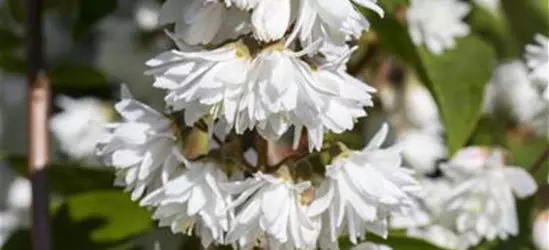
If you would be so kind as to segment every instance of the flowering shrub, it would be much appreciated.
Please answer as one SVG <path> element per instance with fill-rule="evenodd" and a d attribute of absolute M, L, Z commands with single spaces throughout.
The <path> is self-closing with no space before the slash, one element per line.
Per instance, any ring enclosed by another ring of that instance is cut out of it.
<path fill-rule="evenodd" d="M 122 242 L 131 246 L 143 245 L 145 231 L 154 235 L 165 227 L 175 236 L 163 242 L 153 235 L 156 249 L 169 249 L 170 242 L 182 239 L 186 248 L 279 249 L 495 249 L 509 243 L 517 249 L 535 244 L 542 250 L 546 212 L 528 219 L 548 204 L 534 205 L 535 197 L 544 195 L 547 155 L 549 132 L 549 43 L 544 30 L 535 30 L 526 44 L 512 39 L 515 22 L 510 1 L 409 0 L 166 0 L 155 12 L 142 6 L 138 10 L 146 33 L 164 29 L 153 35 L 171 45 L 144 62 L 144 75 L 153 81 L 145 93 L 123 83 L 112 109 L 98 99 L 58 97 L 61 112 L 51 118 L 51 129 L 63 152 L 80 166 L 53 165 L 51 179 L 62 204 L 52 211 L 54 228 L 66 219 L 82 228 L 88 214 L 111 219 L 102 227 L 70 232 L 85 238 L 84 249 L 108 249 Z M 15 167 L 23 160 L 8 156 L 8 162 Z M 75 249 L 68 239 L 57 248 Z M 516 8 L 534 9 L 529 4 L 514 3 Z M 71 172 L 74 179 L 53 179 Z M 103 184 L 106 178 L 122 191 Z M 12 247 L 18 242 L 11 239 L 5 246 Z M 155 90 L 164 98 L 151 98 Z"/>

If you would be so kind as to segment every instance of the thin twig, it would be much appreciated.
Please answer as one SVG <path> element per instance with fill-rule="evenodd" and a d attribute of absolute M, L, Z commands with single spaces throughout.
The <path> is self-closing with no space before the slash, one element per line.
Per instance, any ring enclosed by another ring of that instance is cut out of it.
<path fill-rule="evenodd" d="M 257 151 L 258 155 L 257 168 L 265 172 L 267 170 L 269 162 L 268 161 L 269 152 L 268 151 L 268 143 L 263 137 L 258 134 L 256 134 L 256 143 Z"/>
<path fill-rule="evenodd" d="M 537 171 L 541 168 L 543 164 L 549 157 L 549 145 L 542 154 L 537 160 L 534 164 L 530 170 L 530 173 L 533 175 L 535 175 Z"/>
<path fill-rule="evenodd" d="M 26 4 L 27 8 L 26 18 L 27 56 L 28 70 L 27 75 L 29 87 L 28 102 L 28 120 L 29 156 L 28 169 L 30 176 L 32 191 L 32 237 L 33 249 L 38 250 L 51 250 L 51 241 L 49 217 L 49 196 L 48 183 L 45 171 L 48 161 L 48 117 L 50 101 L 50 90 L 49 81 L 44 71 L 42 28 L 42 0 L 27 0 Z"/>
<path fill-rule="evenodd" d="M 323 148 L 319 151 L 302 153 L 300 154 L 294 154 L 287 157 L 283 159 L 276 164 L 268 167 L 269 172 L 276 172 L 279 168 L 288 163 L 293 161 L 293 162 L 297 164 L 300 163 L 305 160 L 308 160 L 309 158 L 317 156 L 324 152 L 325 152 L 331 148 L 332 147 L 327 147 L 329 148 Z"/>

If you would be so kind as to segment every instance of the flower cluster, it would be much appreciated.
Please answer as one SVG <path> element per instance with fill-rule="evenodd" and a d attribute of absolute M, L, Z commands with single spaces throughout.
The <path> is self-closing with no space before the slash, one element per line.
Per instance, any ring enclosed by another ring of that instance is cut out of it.
<path fill-rule="evenodd" d="M 442 167 L 444 178 L 430 179 L 416 177 L 437 174 L 437 162 L 448 154 L 442 138 L 444 130 L 436 104 L 425 88 L 415 84 L 406 87 L 404 101 L 406 108 L 420 102 L 423 110 L 389 117 L 390 122 L 404 124 L 397 131 L 396 143 L 388 147 L 389 126 L 384 124 L 362 150 L 352 150 L 340 142 L 326 140 L 325 135 L 352 130 L 358 118 L 367 116 L 366 108 L 374 105 L 372 94 L 377 90 L 348 74 L 346 66 L 356 48 L 348 45 L 370 27 L 362 12 L 371 11 L 383 18 L 384 12 L 375 0 L 172 0 L 166 0 L 159 15 L 159 25 L 168 25 L 174 29 L 166 32 L 176 47 L 147 61 L 145 74 L 154 78 L 153 87 L 164 91 L 165 110 L 161 112 L 134 99 L 126 88 L 122 88 L 122 98 L 114 107 L 122 120 L 107 125 L 95 153 L 103 163 L 116 170 L 115 184 L 124 187 L 140 205 L 154 211 L 153 218 L 174 233 L 192 234 L 200 237 L 204 249 L 214 245 L 230 245 L 239 249 L 251 249 L 258 246 L 268 249 L 338 249 L 339 238 L 345 237 L 359 249 L 391 249 L 387 246 L 361 242 L 369 232 L 387 239 L 390 228 L 405 228 L 410 236 L 426 238 L 441 246 L 463 249 L 484 239 L 505 238 L 518 232 L 514 197 L 525 197 L 535 192 L 536 186 L 531 177 L 521 169 L 505 166 L 499 150 L 485 151 L 479 148 L 464 149 Z M 455 0 L 411 0 L 407 15 L 410 34 L 417 45 L 425 44 L 432 53 L 439 54 L 455 46 L 455 39 L 468 35 L 469 27 L 461 21 L 470 9 L 469 5 Z M 206 146 L 197 154 L 189 153 L 189 148 L 196 147 L 187 133 L 203 133 Z M 273 161 L 271 145 L 279 143 L 287 144 L 291 155 Z M 381 88 L 380 98 L 386 109 L 401 110 L 390 99 L 396 99 Z M 528 63 L 535 77 L 538 63 Z M 528 76 L 525 66 L 521 75 Z"/>
<path fill-rule="evenodd" d="M 510 236 L 516 236 L 519 230 L 515 198 L 524 198 L 536 193 L 537 185 L 534 179 L 523 168 L 512 166 L 506 166 L 502 150 L 478 147 L 469 147 L 461 150 L 449 161 L 441 166 L 445 177 L 432 180 L 426 179 L 422 181 L 423 192 L 415 198 L 415 205 L 401 213 L 394 213 L 391 219 L 391 225 L 395 228 L 407 228 L 409 236 L 427 239 L 431 242 L 442 247 L 452 249 L 466 249 L 477 244 L 482 240 L 506 239 Z"/>

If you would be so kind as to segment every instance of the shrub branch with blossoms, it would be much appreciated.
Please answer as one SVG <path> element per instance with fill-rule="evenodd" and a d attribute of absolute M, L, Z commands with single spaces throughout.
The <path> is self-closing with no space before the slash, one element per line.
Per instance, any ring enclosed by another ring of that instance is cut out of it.
<path fill-rule="evenodd" d="M 115 1 L 123 11 L 109 14 L 93 32 L 102 34 L 89 42 L 101 71 L 51 61 L 51 79 L 57 108 L 49 124 L 59 150 L 47 172 L 53 192 L 52 226 L 54 249 L 186 249 L 323 249 L 390 250 L 422 249 L 443 250 L 547 249 L 549 126 L 549 20 L 543 0 L 516 1 L 500 0 L 145 0 L 137 1 Z M 18 228 L 28 226 L 26 214 L 32 199 L 27 181 L 21 177 L 7 188 L 6 204 L 0 204 L 0 249 L 27 249 Z M 76 4 L 46 6 L 63 16 L 63 9 L 78 8 L 75 30 L 91 21 L 88 10 L 108 13 L 105 1 L 80 1 Z M 0 69 L 5 67 L 17 45 L 18 32 L 2 26 L 0 30 Z M 64 82 L 97 81 L 114 77 L 126 80 L 132 85 L 108 83 L 94 88 L 110 96 L 90 97 L 88 86 L 66 86 Z M 134 7 L 135 25 L 128 37 L 117 24 L 128 17 L 128 7 Z M 18 170 L 28 159 L 15 157 L 6 149 L 6 163 Z M 121 90 L 112 98 L 112 84 Z M 8 12 L 16 10 L 10 1 Z"/>
<path fill-rule="evenodd" d="M 338 249 L 338 237 L 346 234 L 355 245 L 370 232 L 386 238 L 388 234 L 388 216 L 412 204 L 411 195 L 421 188 L 410 170 L 402 167 L 400 146 L 382 148 L 388 133 L 388 126 L 384 125 L 363 150 L 354 151 L 339 143 L 325 143 L 324 132 L 340 133 L 352 129 L 357 119 L 367 115 L 365 108 L 373 105 L 372 95 L 375 89 L 346 73 L 346 64 L 354 49 L 346 43 L 357 38 L 369 27 L 369 23 L 353 4 L 358 4 L 383 16 L 383 10 L 372 0 L 332 2 L 311 0 L 293 1 L 192 1 L 184 8 L 184 1 L 170 0 L 164 4 L 160 18 L 163 22 L 175 24 L 174 33 L 166 32 L 178 48 L 163 53 L 148 61 L 146 74 L 154 77 L 154 87 L 165 90 L 166 114 L 160 113 L 125 94 L 115 106 L 122 118 L 121 122 L 112 125 L 108 134 L 98 145 L 98 156 L 106 163 L 117 168 L 117 182 L 132 194 L 133 201 L 141 198 L 140 205 L 153 209 L 160 226 L 170 227 L 172 232 L 198 235 L 205 249 L 213 244 L 232 245 L 246 250 L 256 246 L 272 249 Z M 213 145 L 209 151 L 192 159 L 183 154 L 181 131 L 184 126 L 193 127 L 208 133 Z M 292 136 L 294 153 L 274 163 L 268 148 L 285 134 Z M 332 158 L 321 169 L 302 170 L 298 164 L 323 152 Z M 257 164 L 250 163 L 243 153 L 250 150 L 257 157 Z"/>

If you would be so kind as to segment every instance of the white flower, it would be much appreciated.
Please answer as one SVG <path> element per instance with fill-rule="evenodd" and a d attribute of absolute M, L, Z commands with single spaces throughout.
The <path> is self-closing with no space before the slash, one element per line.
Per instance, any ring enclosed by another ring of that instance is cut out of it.
<path fill-rule="evenodd" d="M 323 235 L 320 239 L 321 247 L 326 249 L 336 247 L 339 234 L 347 233 L 351 242 L 355 244 L 365 236 L 366 231 L 371 231 L 385 238 L 388 234 L 387 225 L 387 218 L 391 212 L 400 210 L 404 207 L 411 205 L 412 201 L 408 195 L 418 191 L 419 186 L 412 176 L 412 171 L 401 166 L 400 148 L 392 147 L 385 149 L 380 148 L 388 133 L 388 127 L 385 123 L 380 130 L 362 151 L 353 151 L 344 153 L 327 167 L 325 185 L 327 185 L 325 195 L 333 199 L 328 209 L 323 215 Z"/>
<path fill-rule="evenodd" d="M 53 116 L 50 120 L 50 127 L 53 134 L 60 143 L 61 150 L 69 155 L 69 156 L 78 160 L 92 160 L 94 155 L 96 144 L 107 132 L 105 125 L 109 122 L 111 118 L 106 105 L 99 100 L 92 98 L 85 98 L 75 99 L 65 96 L 56 97 L 56 104 L 64 111 Z"/>
<path fill-rule="evenodd" d="M 261 0 L 254 9 L 251 17 L 251 21 L 254 28 L 254 37 L 262 41 L 272 41 L 281 39 L 283 37 L 287 30 L 291 20 L 291 10 L 292 0 Z"/>
<path fill-rule="evenodd" d="M 411 167 L 415 170 L 422 173 L 428 174 L 436 171 L 437 162 L 443 159 L 447 156 L 447 151 L 446 146 L 442 138 L 438 135 L 433 135 L 420 130 L 410 130 L 399 135 L 398 140 L 402 146 L 402 155 L 406 163 L 406 165 Z"/>
<path fill-rule="evenodd" d="M 377 0 L 345 0 L 341 1 L 321 0 L 300 0 L 299 7 L 294 29 L 289 39 L 290 42 L 297 36 L 302 44 L 308 45 L 322 38 L 324 44 L 321 49 L 321 52 L 329 54 L 336 54 L 341 51 L 338 47 L 346 47 L 345 42 L 352 38 L 359 38 L 362 32 L 369 29 L 369 22 L 359 10 L 353 5 L 356 4 L 364 8 L 372 10 L 382 17 L 384 16 L 384 10 L 377 4 Z"/>
<path fill-rule="evenodd" d="M 359 244 L 351 248 L 351 250 L 394 250 L 390 247 L 385 245 L 377 244 L 369 242 L 365 242 L 360 244 Z"/>
<path fill-rule="evenodd" d="M 180 163 L 177 157 L 180 152 L 177 143 L 174 125 L 170 119 L 146 105 L 130 98 L 124 98 L 114 106 L 117 111 L 122 117 L 123 121 L 109 125 L 109 134 L 99 142 L 97 149 L 97 154 L 106 165 L 114 167 L 117 171 L 116 185 L 126 186 L 126 191 L 131 191 L 132 201 L 142 196 L 145 191 L 150 192 L 169 180 L 171 174 Z"/>
<path fill-rule="evenodd" d="M 467 3 L 456 0 L 410 0 L 410 5 L 407 12 L 407 16 L 409 32 L 414 43 L 419 46 L 425 44 L 432 53 L 439 55 L 446 49 L 450 49 L 455 47 L 456 43 L 455 39 L 467 36 L 470 32 L 469 26 L 461 20 L 469 13 L 471 8 Z"/>
<path fill-rule="evenodd" d="M 159 220 L 159 226 L 170 226 L 173 233 L 185 233 L 190 234 L 194 228 L 196 234 L 200 236 L 203 247 L 206 248 L 213 242 L 224 244 L 224 233 L 228 230 L 229 224 L 229 215 L 227 212 L 227 202 L 230 202 L 230 196 L 219 188 L 219 184 L 227 181 L 227 176 L 220 169 L 220 165 L 211 161 L 205 162 L 200 161 L 198 162 L 185 162 L 185 169 L 172 179 L 165 183 L 163 187 L 149 194 L 141 201 L 141 205 L 157 207 L 153 218 Z"/>
<path fill-rule="evenodd" d="M 295 184 L 280 178 L 258 172 L 251 178 L 238 182 L 227 183 L 223 185 L 226 192 L 239 195 L 230 206 L 231 209 L 236 207 L 236 217 L 226 239 L 228 243 L 236 243 L 245 248 L 250 247 L 257 237 L 264 236 L 267 245 L 266 249 L 309 249 L 315 247 L 320 228 L 320 220 L 313 218 L 326 209 L 328 200 L 320 199 L 308 206 L 302 202 L 302 193 L 311 187 L 310 182 L 303 182 Z"/>
<path fill-rule="evenodd" d="M 415 238 L 420 238 L 440 247 L 451 249 L 466 249 L 469 245 L 466 236 L 458 234 L 452 229 L 454 228 L 455 214 L 444 210 L 443 204 L 448 193 L 452 191 L 453 187 L 447 180 L 443 179 L 423 179 L 421 182 L 422 190 L 418 195 L 414 197 L 414 206 L 407 208 L 400 212 L 393 213 L 391 216 L 391 228 L 398 229 L 406 229 L 407 236 Z"/>
<path fill-rule="evenodd" d="M 210 0 L 167 0 L 160 11 L 159 24 L 164 25 L 170 23 L 175 23 L 175 34 L 185 42 L 191 45 L 212 43 L 216 44 L 249 32 L 251 31 L 249 23 L 249 14 L 237 8 L 228 8 L 227 4 L 220 1 Z"/>
<path fill-rule="evenodd" d="M 530 75 L 533 80 L 540 83 L 545 85 L 545 91 L 544 95 L 547 100 L 549 100 L 549 38 L 541 34 L 537 34 L 533 39 L 539 44 L 531 44 L 526 46 L 526 55 L 525 55 L 528 67 L 531 70 Z"/>
<path fill-rule="evenodd" d="M 485 91 L 484 112 L 489 114 L 494 113 L 497 109 L 509 110 L 511 117 L 524 124 L 531 123 L 532 121 L 545 118 L 542 113 L 547 109 L 547 103 L 543 101 L 535 87 L 529 78 L 526 65 L 518 60 L 500 64 L 495 69 L 492 77 Z"/>
<path fill-rule="evenodd" d="M 538 214 L 535 219 L 533 227 L 532 238 L 533 236 L 533 241 L 538 250 L 549 250 L 549 209 L 546 209 Z"/>
<path fill-rule="evenodd" d="M 457 213 L 456 226 L 458 232 L 466 235 L 471 244 L 475 245 L 483 238 L 493 240 L 497 238 L 506 239 L 511 235 L 518 235 L 518 223 L 514 197 L 523 198 L 532 195 L 537 189 L 536 181 L 521 167 L 506 166 L 503 157 L 503 152 L 497 149 L 490 151 L 480 148 L 467 148 L 464 154 L 457 154 L 455 158 L 443 167 L 458 184 L 448 195 L 444 207 L 447 211 Z"/>
<path fill-rule="evenodd" d="M 9 239 L 10 234 L 21 228 L 27 228 L 30 224 L 30 216 L 29 212 L 31 207 L 32 200 L 31 187 L 30 182 L 26 179 L 19 177 L 17 177 L 9 183 L 5 183 L 7 188 L 7 193 L 5 199 L 6 203 L 0 212 L 0 247 L 2 247 L 6 240 Z"/>
<path fill-rule="evenodd" d="M 421 180 L 421 191 L 412 197 L 414 198 L 412 205 L 401 210 L 391 214 L 390 222 L 391 228 L 400 229 L 413 229 L 431 225 L 437 222 L 441 222 L 441 215 L 447 216 L 441 206 L 446 196 L 452 187 L 450 183 L 443 179 L 426 179 Z"/>
<path fill-rule="evenodd" d="M 233 128 L 240 134 L 255 128 L 263 136 L 270 139 L 277 139 L 293 125 L 297 127 L 296 132 L 301 133 L 301 127 L 307 128 L 310 148 L 321 148 L 325 128 L 338 133 L 353 128 L 353 119 L 367 115 L 362 107 L 373 105 L 370 94 L 375 90 L 345 73 L 344 64 L 350 55 L 349 51 L 337 61 L 313 67 L 301 60 L 301 56 L 315 49 L 316 43 L 300 52 L 294 52 L 278 44 L 264 49 L 252 58 L 246 46 L 238 42 L 210 51 L 186 52 L 174 51 L 164 53 L 147 63 L 151 68 L 147 73 L 156 76 L 154 86 L 168 90 L 166 101 L 170 107 L 176 110 L 185 109 L 185 120 L 187 125 L 191 125 L 201 118 L 205 118 L 212 123 L 217 119 L 223 119 L 229 132 Z"/>

